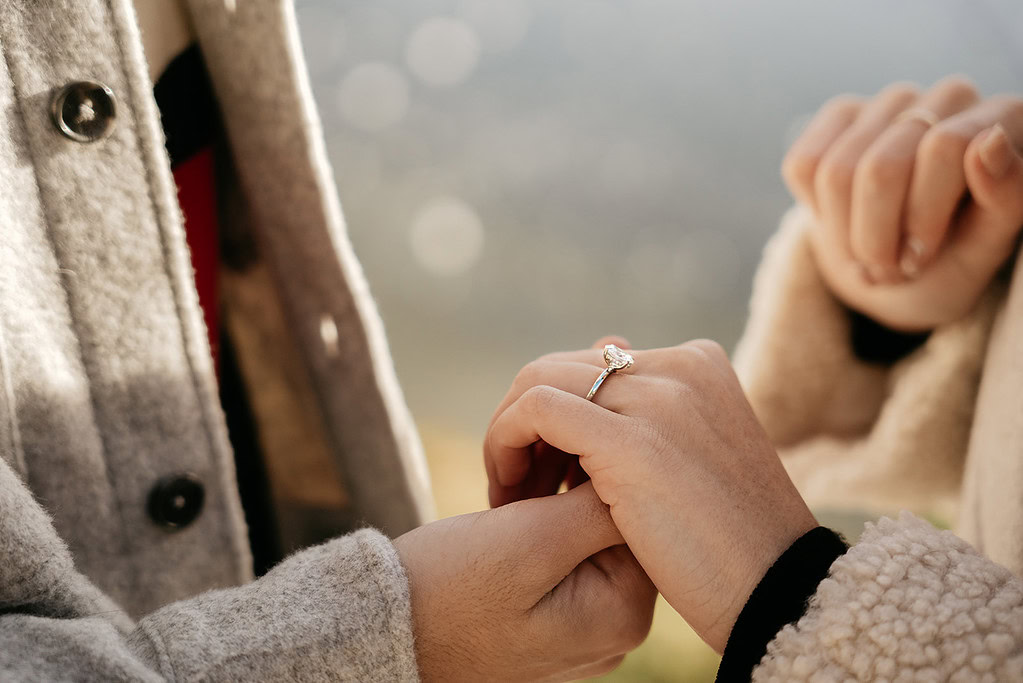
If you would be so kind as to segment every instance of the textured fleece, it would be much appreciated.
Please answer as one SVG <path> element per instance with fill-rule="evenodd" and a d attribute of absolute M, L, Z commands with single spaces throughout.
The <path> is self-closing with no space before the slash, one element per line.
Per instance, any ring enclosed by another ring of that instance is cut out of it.
<path fill-rule="evenodd" d="M 897 521 L 886 518 L 867 526 L 859 542 L 832 565 L 829 577 L 821 583 L 804 616 L 796 624 L 786 626 L 768 646 L 768 653 L 754 671 L 753 680 L 762 683 L 809 681 L 1023 681 L 1023 580 L 978 554 L 971 546 L 948 531 L 941 531 L 905 512 Z"/>
<path fill-rule="evenodd" d="M 240 587 L 209 592 L 164 607 L 133 625 L 128 616 L 74 568 L 73 560 L 46 515 L 5 462 L 0 460 L 0 629 L 0 681 L 280 681 L 418 681 L 413 645 L 408 584 L 393 545 L 376 531 L 364 530 L 294 554 L 259 580 Z"/>

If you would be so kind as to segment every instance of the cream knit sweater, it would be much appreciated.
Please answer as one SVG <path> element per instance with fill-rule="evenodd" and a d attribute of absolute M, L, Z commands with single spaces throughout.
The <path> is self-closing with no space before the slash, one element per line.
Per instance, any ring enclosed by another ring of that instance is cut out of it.
<path fill-rule="evenodd" d="M 986 490 L 963 480 L 964 460 L 970 468 L 1004 459 L 1008 480 L 1023 446 L 1008 439 L 1000 448 L 976 448 L 991 443 L 976 426 L 988 409 L 977 395 L 1013 370 L 991 367 L 992 321 L 1007 309 L 1004 283 L 998 281 L 969 318 L 934 332 L 925 345 L 889 369 L 860 362 L 851 349 L 848 315 L 823 284 L 805 239 L 813 218 L 799 208 L 789 214 L 767 248 L 754 285 L 750 322 L 735 355 L 735 364 L 755 410 L 779 448 L 793 479 L 811 504 L 853 505 L 885 511 L 909 508 L 953 518 L 960 507 L 974 509 Z M 904 512 L 868 525 L 858 543 L 834 564 L 800 620 L 779 632 L 754 674 L 755 681 L 1023 681 L 1023 580 L 1011 570 L 980 554 L 963 539 Z M 981 539 L 1020 527 L 1012 506 L 1003 506 L 1001 515 L 986 515 Z M 1013 568 L 1020 566 L 1016 543 L 988 547 L 986 554 Z M 1005 398 L 1023 399 L 1023 383 L 1016 383 Z M 1023 407 L 1012 424 L 1023 421 Z M 1003 336 L 1012 326 L 999 324 Z"/>

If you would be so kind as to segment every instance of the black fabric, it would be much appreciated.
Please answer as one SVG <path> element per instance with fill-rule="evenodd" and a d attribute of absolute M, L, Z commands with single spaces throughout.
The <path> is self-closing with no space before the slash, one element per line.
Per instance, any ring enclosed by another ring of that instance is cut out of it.
<path fill-rule="evenodd" d="M 785 625 L 796 622 L 805 612 L 809 599 L 814 595 L 820 582 L 826 577 L 833 562 L 848 550 L 848 545 L 840 535 L 825 527 L 818 527 L 803 535 L 779 557 L 754 590 L 739 616 L 728 640 L 716 678 L 717 682 L 750 681 L 753 670 L 766 653 L 767 645 Z"/>
<path fill-rule="evenodd" d="M 230 337 L 222 329 L 221 336 L 219 386 L 221 404 L 224 408 L 228 432 L 233 451 L 238 486 L 249 534 L 249 540 L 253 558 L 253 569 L 256 576 L 262 576 L 284 556 L 277 528 L 269 482 L 259 442 L 256 421 L 251 409 Z"/>
<path fill-rule="evenodd" d="M 856 356 L 862 361 L 878 364 L 891 365 L 919 348 L 930 336 L 930 332 L 918 333 L 904 333 L 887 328 L 864 314 L 850 310 L 852 347 Z"/>
<path fill-rule="evenodd" d="M 172 167 L 186 160 L 213 141 L 219 133 L 220 116 L 211 82 L 198 45 L 192 44 L 173 59 L 154 84 L 154 95 L 159 108 Z"/>
<path fill-rule="evenodd" d="M 230 338 L 222 327 L 219 336 L 219 393 L 233 453 L 239 493 L 247 525 L 255 575 L 260 577 L 284 556 L 256 423 Z M 209 146 L 218 154 L 225 149 L 224 136 L 220 113 L 202 55 L 197 45 L 192 44 L 171 61 L 154 86 L 154 95 L 160 111 L 166 145 L 173 168 Z M 229 264 L 238 257 L 222 239 L 220 259 Z"/>

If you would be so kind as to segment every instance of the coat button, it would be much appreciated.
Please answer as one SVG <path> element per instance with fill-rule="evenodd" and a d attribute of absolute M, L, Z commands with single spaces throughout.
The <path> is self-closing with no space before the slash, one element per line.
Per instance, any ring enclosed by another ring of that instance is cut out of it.
<path fill-rule="evenodd" d="M 67 137 L 78 142 L 91 142 L 99 140 L 111 130 L 116 114 L 116 106 L 113 92 L 106 86 L 96 82 L 82 81 L 69 84 L 57 92 L 52 100 L 51 111 L 54 123 L 60 132 Z"/>
<path fill-rule="evenodd" d="M 197 477 L 191 474 L 186 473 L 162 478 L 156 484 L 148 496 L 148 512 L 154 522 L 171 530 L 176 530 L 187 526 L 199 516 L 203 506 L 205 494 L 203 485 Z"/>

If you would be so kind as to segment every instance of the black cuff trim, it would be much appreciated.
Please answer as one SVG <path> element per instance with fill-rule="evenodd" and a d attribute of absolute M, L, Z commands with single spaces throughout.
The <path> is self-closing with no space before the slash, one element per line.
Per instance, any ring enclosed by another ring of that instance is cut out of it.
<path fill-rule="evenodd" d="M 848 550 L 848 546 L 840 535 L 824 527 L 818 527 L 803 535 L 786 550 L 767 572 L 751 595 L 739 616 L 728 640 L 716 678 L 717 682 L 749 681 L 756 666 L 766 653 L 768 644 L 784 626 L 797 621 L 804 613 L 820 582 L 826 577 L 833 562 Z"/>
<path fill-rule="evenodd" d="M 877 364 L 890 365 L 902 359 L 920 347 L 928 338 L 931 333 L 905 333 L 896 331 L 884 326 L 865 315 L 856 311 L 850 310 L 851 332 L 851 343 L 855 355 L 862 361 Z"/>

